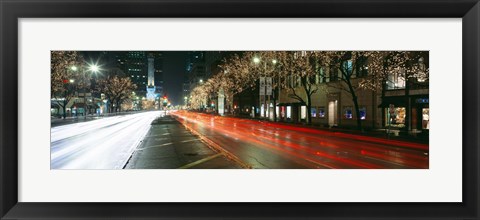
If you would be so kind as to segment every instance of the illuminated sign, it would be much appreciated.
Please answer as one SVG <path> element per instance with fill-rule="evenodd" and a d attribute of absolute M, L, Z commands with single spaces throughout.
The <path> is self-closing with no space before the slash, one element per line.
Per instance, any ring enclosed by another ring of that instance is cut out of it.
<path fill-rule="evenodd" d="M 427 98 L 418 98 L 420 99 L 416 99 L 416 103 L 429 103 L 429 99 Z"/>

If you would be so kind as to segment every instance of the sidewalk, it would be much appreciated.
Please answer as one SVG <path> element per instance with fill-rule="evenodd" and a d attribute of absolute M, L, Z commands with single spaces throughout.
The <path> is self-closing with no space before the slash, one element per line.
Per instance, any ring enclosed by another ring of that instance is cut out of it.
<path fill-rule="evenodd" d="M 163 117 L 158 118 L 152 122 L 152 126 L 144 139 L 134 152 L 124 168 L 125 169 L 215 169 L 238 169 L 243 167 L 228 159 L 224 155 L 211 149 L 196 136 L 189 132 L 182 124 L 172 117 L 168 115 Z"/>

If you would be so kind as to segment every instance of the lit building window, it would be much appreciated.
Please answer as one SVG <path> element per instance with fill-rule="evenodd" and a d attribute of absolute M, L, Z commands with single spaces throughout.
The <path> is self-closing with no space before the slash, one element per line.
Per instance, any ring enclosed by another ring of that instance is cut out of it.
<path fill-rule="evenodd" d="M 317 114 L 316 109 L 317 108 L 313 107 L 311 109 L 311 117 L 317 117 Z"/>
<path fill-rule="evenodd" d="M 422 128 L 425 129 L 429 129 L 429 108 L 423 108 L 422 111 Z"/>
<path fill-rule="evenodd" d="M 301 106 L 301 119 L 306 119 L 307 115 L 307 110 L 306 106 Z"/>
<path fill-rule="evenodd" d="M 287 106 L 287 119 L 291 119 L 291 106 Z"/>
<path fill-rule="evenodd" d="M 386 83 L 387 89 L 391 90 L 396 89 L 405 89 L 405 71 L 403 70 L 397 70 L 390 72 L 388 75 Z"/>
<path fill-rule="evenodd" d="M 344 107 L 344 118 L 347 119 L 352 119 L 353 117 L 352 111 L 352 107 Z"/>
<path fill-rule="evenodd" d="M 365 107 L 361 107 L 359 108 L 360 118 L 361 120 L 365 120 L 366 118 L 366 109 Z"/>
<path fill-rule="evenodd" d="M 346 73 L 347 75 L 351 75 L 353 71 L 353 65 L 351 60 L 349 60 L 343 63 L 343 69 Z"/>
<path fill-rule="evenodd" d="M 323 118 L 325 118 L 325 108 L 323 107 L 319 107 L 318 112 L 318 117 Z"/>
<path fill-rule="evenodd" d="M 401 128 L 405 127 L 406 112 L 406 108 L 404 107 L 393 107 L 391 108 L 385 108 L 385 112 L 386 118 L 385 118 L 387 127 L 388 126 Z"/>

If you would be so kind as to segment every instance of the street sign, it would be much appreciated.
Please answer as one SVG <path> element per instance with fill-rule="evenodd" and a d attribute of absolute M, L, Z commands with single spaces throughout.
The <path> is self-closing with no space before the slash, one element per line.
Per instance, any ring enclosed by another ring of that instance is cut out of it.
<path fill-rule="evenodd" d="M 225 112 L 224 106 L 224 102 L 225 94 L 223 89 L 220 89 L 218 93 L 218 113 L 223 116 Z"/>
<path fill-rule="evenodd" d="M 259 92 L 260 96 L 264 96 L 265 94 L 265 77 L 260 77 L 259 84 L 260 85 L 259 88 Z"/>
<path fill-rule="evenodd" d="M 272 95 L 272 78 L 270 77 L 266 77 L 266 95 Z"/>

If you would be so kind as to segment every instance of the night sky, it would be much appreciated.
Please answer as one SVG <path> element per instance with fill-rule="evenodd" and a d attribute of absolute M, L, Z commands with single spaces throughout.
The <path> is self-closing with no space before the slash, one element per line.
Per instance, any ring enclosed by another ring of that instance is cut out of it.
<path fill-rule="evenodd" d="M 163 95 L 167 95 L 170 101 L 174 105 L 183 105 L 183 100 L 182 93 L 184 77 L 186 73 L 186 60 L 188 51 L 168 51 L 163 53 L 163 60 L 164 86 L 163 90 L 165 94 Z M 107 55 L 107 56 L 100 51 L 82 51 L 81 53 L 84 55 L 88 63 L 96 63 L 101 65 L 101 67 L 108 68 L 116 66 L 116 61 Z"/>
<path fill-rule="evenodd" d="M 187 51 L 182 51 L 180 52 L 163 52 L 164 56 L 163 64 L 164 82 L 164 93 L 168 96 L 171 101 L 173 105 L 178 105 L 183 104 L 182 91 L 184 77 L 186 70 L 186 65 Z"/>

